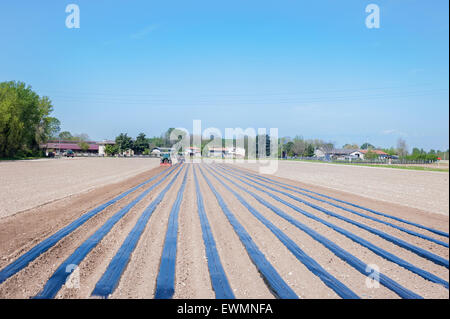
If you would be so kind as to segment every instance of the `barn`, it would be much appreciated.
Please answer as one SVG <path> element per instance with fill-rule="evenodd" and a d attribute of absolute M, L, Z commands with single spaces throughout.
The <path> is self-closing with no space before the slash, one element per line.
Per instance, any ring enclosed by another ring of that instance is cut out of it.
<path fill-rule="evenodd" d="M 51 140 L 46 143 L 39 146 L 46 152 L 46 155 L 51 152 L 53 152 L 57 155 L 64 153 L 68 150 L 72 150 L 75 154 L 86 154 L 90 155 L 93 154 L 97 155 L 99 151 L 99 146 L 96 142 L 92 141 L 88 141 L 84 142 L 88 145 L 88 150 L 83 150 L 81 146 L 82 142 L 62 140 L 61 141 L 57 140 Z"/>

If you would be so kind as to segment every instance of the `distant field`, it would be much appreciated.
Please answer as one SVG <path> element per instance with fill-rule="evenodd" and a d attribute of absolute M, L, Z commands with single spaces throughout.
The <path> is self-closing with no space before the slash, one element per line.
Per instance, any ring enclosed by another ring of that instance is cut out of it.
<path fill-rule="evenodd" d="M 46 159 L 11 161 L 0 161 L 0 168 L 0 218 L 40 205 L 53 200 L 111 183 L 117 182 L 155 167 L 159 166 L 159 159 L 151 158 L 142 159 L 138 158 L 63 158 L 59 159 Z"/>
<path fill-rule="evenodd" d="M 362 163 L 340 162 L 335 162 L 329 163 L 321 161 L 309 160 L 291 159 L 293 160 L 282 160 L 285 161 L 296 161 L 314 163 L 330 164 L 347 165 L 363 166 L 372 167 L 379 167 L 399 169 L 415 170 L 426 171 L 449 172 L 449 168 L 448 161 L 443 163 L 427 164 L 378 164 Z"/>
<path fill-rule="evenodd" d="M 412 169 L 393 169 L 378 165 L 371 167 L 363 165 L 354 165 L 334 164 L 300 161 L 279 161 L 276 176 L 295 180 L 312 185 L 322 186 L 371 198 L 416 208 L 429 212 L 449 215 L 449 176 L 448 172 L 429 171 L 416 167 Z M 246 168 L 257 171 L 258 164 L 235 164 Z"/>

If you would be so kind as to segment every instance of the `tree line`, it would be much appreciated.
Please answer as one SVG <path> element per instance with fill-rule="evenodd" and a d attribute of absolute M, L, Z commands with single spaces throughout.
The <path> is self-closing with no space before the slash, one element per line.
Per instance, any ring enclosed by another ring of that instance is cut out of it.
<path fill-rule="evenodd" d="M 353 149 L 358 149 L 369 150 L 365 155 L 365 159 L 374 159 L 379 156 L 372 150 L 378 149 L 383 151 L 389 155 L 393 155 L 397 156 L 402 159 L 414 161 L 435 161 L 439 159 L 437 158 L 448 160 L 449 158 L 449 150 L 444 151 L 431 149 L 428 152 L 422 149 L 415 147 L 413 147 L 411 154 L 408 150 L 407 142 L 402 138 L 398 138 L 396 147 L 385 148 L 381 147 L 378 148 L 371 144 L 366 142 L 359 147 L 358 148 L 358 144 L 345 144 L 342 148 Z"/>
<path fill-rule="evenodd" d="M 50 99 L 45 96 L 40 96 L 29 86 L 22 82 L 14 81 L 0 82 L 0 158 L 18 158 L 43 156 L 43 152 L 39 149 L 39 145 L 45 143 L 50 139 L 56 139 L 76 142 L 82 150 L 87 150 L 89 146 L 89 136 L 84 133 L 72 135 L 69 131 L 60 132 L 60 121 L 51 115 L 54 108 Z M 142 132 L 135 139 L 124 133 L 119 134 L 115 139 L 115 145 L 107 145 L 105 150 L 108 155 L 118 154 L 131 149 L 136 154 L 148 154 L 156 147 L 171 147 L 177 142 L 170 139 L 174 128 L 170 128 L 160 136 L 148 137 Z M 410 154 L 405 139 L 399 138 L 396 147 L 386 148 L 377 148 L 369 143 L 365 143 L 360 146 L 356 143 L 346 144 L 342 148 L 368 150 L 365 157 L 370 159 L 378 156 L 373 150 L 380 149 L 390 155 L 396 155 L 403 159 L 433 161 L 439 159 L 449 159 L 449 150 L 444 151 L 431 149 L 427 152 L 414 146 Z M 304 139 L 301 135 L 293 138 L 283 137 L 278 139 L 278 157 L 282 158 L 289 157 L 313 157 L 316 149 L 321 149 L 326 152 L 335 149 L 335 144 L 318 139 Z M 270 155 L 272 139 L 265 135 L 253 137 L 243 136 L 244 147 L 247 155 L 250 143 L 256 143 L 256 157 L 260 157 L 259 151 L 265 148 L 266 155 Z M 213 138 L 208 139 L 200 138 L 201 144 L 196 146 L 203 151 L 206 146 Z M 236 139 L 229 141 L 222 139 L 222 147 L 231 143 L 237 146 Z M 190 145 L 193 145 L 194 136 L 190 135 Z M 260 146 L 263 142 L 266 146 Z"/>
<path fill-rule="evenodd" d="M 279 148 L 278 152 L 279 157 L 283 158 L 288 157 L 313 157 L 316 149 L 322 149 L 325 151 L 330 151 L 335 148 L 335 144 L 332 142 L 326 142 L 320 139 L 305 139 L 301 136 L 297 136 L 292 139 L 288 137 L 284 137 L 279 139 Z"/>
<path fill-rule="evenodd" d="M 105 153 L 108 155 L 112 155 L 121 154 L 126 151 L 131 149 L 136 154 L 149 155 L 152 150 L 157 147 L 171 147 L 175 143 L 170 140 L 170 135 L 174 128 L 169 128 L 165 133 L 160 136 L 156 137 L 147 137 L 145 133 L 139 133 L 137 137 L 134 139 L 126 133 L 120 133 L 115 139 L 115 145 L 110 144 L 105 146 Z"/>
<path fill-rule="evenodd" d="M 111 155 L 119 154 L 130 149 L 136 154 L 148 155 L 156 147 L 171 147 L 177 142 L 170 139 L 170 136 L 174 128 L 169 128 L 165 133 L 155 137 L 148 137 L 142 132 L 134 139 L 123 132 L 115 138 L 115 145 L 107 145 L 105 149 L 106 154 Z M 397 146 L 389 148 L 377 147 L 367 142 L 360 145 L 356 143 L 342 145 L 344 149 L 366 150 L 365 159 L 376 159 L 379 155 L 373 150 L 381 150 L 390 155 L 395 155 L 402 159 L 411 160 L 435 161 L 439 158 L 444 159 L 449 159 L 449 151 L 431 150 L 427 152 L 422 149 L 414 147 L 411 153 L 408 152 L 408 147 L 405 141 L 400 138 L 397 142 Z M 332 152 L 335 148 L 335 143 L 330 141 L 326 141 L 319 139 L 305 139 L 301 136 L 297 136 L 293 138 L 287 137 L 278 138 L 278 152 L 277 156 L 280 158 L 293 157 L 314 157 L 316 149 L 320 149 L 326 152 Z M 250 143 L 255 143 L 256 147 L 254 157 L 262 157 L 259 153 L 263 148 L 267 153 L 263 155 L 269 156 L 271 151 L 271 138 L 267 135 L 257 136 L 252 138 L 247 136 L 243 137 L 242 144 L 246 152 L 246 157 L 248 157 Z M 207 144 L 213 140 L 213 135 L 209 138 L 200 138 L 201 142 L 199 146 L 201 154 Z M 223 138 L 219 146 L 224 147 L 227 145 L 238 145 L 236 139 L 228 140 Z M 190 135 L 190 145 L 194 146 L 193 143 L 194 137 Z M 265 146 L 260 147 L 260 143 L 265 143 Z"/>

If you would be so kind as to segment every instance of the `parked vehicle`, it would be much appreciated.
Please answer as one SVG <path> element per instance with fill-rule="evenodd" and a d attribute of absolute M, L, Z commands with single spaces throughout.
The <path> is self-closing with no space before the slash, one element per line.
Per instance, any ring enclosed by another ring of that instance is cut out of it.
<path fill-rule="evenodd" d="M 73 158 L 75 156 L 73 151 L 69 149 L 69 150 L 66 151 L 65 156 L 68 157 L 72 157 Z"/>

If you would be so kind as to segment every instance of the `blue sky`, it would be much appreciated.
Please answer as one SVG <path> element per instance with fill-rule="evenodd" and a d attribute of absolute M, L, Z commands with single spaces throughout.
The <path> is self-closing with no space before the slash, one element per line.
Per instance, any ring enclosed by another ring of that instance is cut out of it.
<path fill-rule="evenodd" d="M 301 135 L 306 138 L 320 138 L 341 144 L 369 142 L 378 146 L 395 146 L 398 137 L 404 138 L 409 146 L 447 150 L 449 143 L 449 50 L 448 0 L 426 1 L 401 0 L 391 1 L 231 1 L 37 1 L 7 0 L 0 3 L 0 81 L 19 80 L 31 85 L 39 94 L 50 96 L 55 107 L 54 115 L 62 121 L 62 129 L 77 133 L 87 132 L 92 139 L 113 138 L 123 131 L 134 137 L 141 131 L 151 136 L 161 134 L 167 127 L 183 127 L 191 129 L 193 119 L 202 119 L 202 127 L 255 127 L 278 127 L 280 136 Z M 375 2 L 380 8 L 380 29 L 368 29 L 365 25 L 365 6 Z M 67 29 L 65 8 L 71 2 L 80 7 L 80 29 Z"/>

